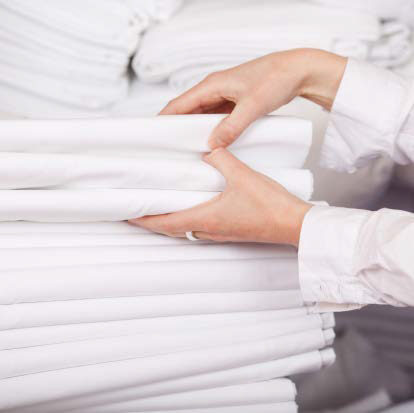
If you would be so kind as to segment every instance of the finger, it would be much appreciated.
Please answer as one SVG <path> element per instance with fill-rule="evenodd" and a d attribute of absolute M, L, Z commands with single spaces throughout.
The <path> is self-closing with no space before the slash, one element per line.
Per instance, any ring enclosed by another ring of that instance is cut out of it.
<path fill-rule="evenodd" d="M 222 95 L 221 90 L 223 83 L 219 74 L 212 74 L 204 80 L 181 95 L 171 101 L 161 110 L 160 115 L 165 115 L 186 114 L 196 112 L 202 112 L 205 107 L 217 105 L 225 101 Z"/>
<path fill-rule="evenodd" d="M 189 209 L 169 214 L 156 215 L 152 215 L 130 220 L 128 221 L 131 223 L 154 232 L 167 234 L 182 233 L 193 230 L 203 230 L 203 226 L 205 221 L 205 217 L 217 197 L 216 197 L 211 200 Z"/>
<path fill-rule="evenodd" d="M 237 103 L 232 112 L 219 123 L 213 131 L 209 139 L 209 145 L 211 149 L 215 149 L 219 147 L 225 147 L 233 143 L 250 124 L 264 114 L 259 110 L 259 105 L 252 99 L 247 99 Z"/>
<path fill-rule="evenodd" d="M 241 172 L 247 170 L 247 165 L 242 162 L 227 150 L 223 148 L 219 148 L 214 150 L 210 153 L 204 156 L 204 161 L 219 171 L 225 178 L 227 182 L 231 182 Z"/>

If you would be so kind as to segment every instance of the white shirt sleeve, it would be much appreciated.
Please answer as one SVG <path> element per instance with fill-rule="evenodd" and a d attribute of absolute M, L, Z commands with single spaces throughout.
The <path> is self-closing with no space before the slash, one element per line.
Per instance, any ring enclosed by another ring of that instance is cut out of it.
<path fill-rule="evenodd" d="M 391 156 L 396 163 L 407 164 L 414 161 L 414 79 L 407 78 L 365 62 L 349 59 L 343 78 L 333 105 L 321 155 L 321 164 L 326 167 L 341 171 L 353 172 L 378 156 L 385 155 Z"/>
<path fill-rule="evenodd" d="M 299 270 L 301 287 L 305 302 L 312 302 L 344 305 L 335 309 L 350 309 L 366 304 L 389 304 L 397 306 L 414 306 L 414 214 L 384 209 L 376 212 L 320 206 L 315 206 L 306 214 L 302 229 L 299 250 Z M 349 60 L 340 88 L 333 106 L 322 156 L 322 163 L 331 168 L 351 172 L 379 155 L 388 154 L 398 163 L 414 162 L 414 81 L 399 76 L 391 72 L 354 60 Z"/>

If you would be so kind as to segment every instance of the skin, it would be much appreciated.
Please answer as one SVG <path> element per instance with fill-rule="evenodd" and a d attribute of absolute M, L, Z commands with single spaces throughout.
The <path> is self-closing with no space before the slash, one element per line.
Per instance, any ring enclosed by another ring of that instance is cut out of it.
<path fill-rule="evenodd" d="M 186 231 L 193 231 L 196 237 L 220 242 L 237 241 L 289 244 L 298 247 L 302 225 L 306 214 L 312 206 L 289 193 L 284 187 L 267 177 L 253 170 L 236 158 L 225 148 L 237 139 L 250 124 L 260 117 L 272 112 L 298 96 L 308 99 L 330 111 L 342 79 L 347 60 L 343 57 L 320 50 L 310 49 L 296 49 L 271 54 L 230 69 L 212 74 L 195 86 L 169 103 L 159 114 L 163 115 L 205 113 L 228 113 L 229 115 L 219 123 L 210 136 L 209 142 L 212 152 L 205 156 L 204 160 L 215 168 L 225 177 L 227 185 L 225 191 L 210 201 L 190 209 L 174 213 L 140 218 L 129 221 L 133 224 L 155 232 L 175 237 L 184 237 Z"/>

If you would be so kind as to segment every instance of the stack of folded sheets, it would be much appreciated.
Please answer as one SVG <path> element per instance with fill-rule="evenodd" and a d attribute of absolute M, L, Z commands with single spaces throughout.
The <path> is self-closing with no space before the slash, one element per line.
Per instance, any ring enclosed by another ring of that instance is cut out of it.
<path fill-rule="evenodd" d="M 7 110 L 7 100 L 11 100 L 9 111 L 13 111 L 13 100 L 22 100 L 24 105 L 26 94 L 28 99 L 40 97 L 56 104 L 61 103 L 87 110 L 102 109 L 125 97 L 128 89 L 127 71 L 130 58 L 135 51 L 142 32 L 155 20 L 165 19 L 181 2 L 177 0 L 140 1 L 102 0 L 46 0 L 36 4 L 29 0 L 18 0 L 14 1 L 0 0 L 0 74 L 0 86 L 1 94 L 6 96 L 5 106 Z M 20 108 L 20 112 L 24 114 L 24 108 Z"/>
<path fill-rule="evenodd" d="M 193 115 L 127 120 L 49 121 L 5 121 L 0 124 L 2 183 L 0 194 L 0 247 L 3 251 L 0 269 L 0 410 L 6 412 L 174 412 L 189 411 L 199 413 L 293 413 L 297 411 L 294 385 L 286 376 L 318 369 L 333 362 L 335 353 L 329 348 L 334 336 L 332 314 L 318 314 L 303 303 L 297 280 L 297 254 L 295 249 L 273 245 L 192 243 L 149 233 L 119 221 L 143 215 L 175 211 L 209 199 L 224 188 L 223 177 L 201 160 L 209 134 L 221 117 L 217 115 Z M 248 164 L 281 181 L 286 187 L 306 200 L 312 192 L 312 177 L 302 167 L 311 143 L 311 131 L 309 122 L 292 118 L 267 117 L 253 124 L 231 149 Z"/>
<path fill-rule="evenodd" d="M 346 55 L 370 60 L 384 66 L 393 66 L 407 60 L 411 54 L 410 39 L 410 29 L 402 23 L 394 22 L 384 24 L 376 15 L 350 8 L 327 7 L 301 0 L 286 1 L 261 0 L 255 3 L 247 0 L 211 1 L 193 0 L 186 3 L 182 10 L 169 21 L 148 31 L 145 36 L 133 62 L 134 71 L 145 82 L 157 82 L 168 79 L 173 86 L 180 90 L 185 89 L 194 84 L 213 71 L 222 70 L 272 52 L 300 47 L 308 47 L 324 49 Z"/>

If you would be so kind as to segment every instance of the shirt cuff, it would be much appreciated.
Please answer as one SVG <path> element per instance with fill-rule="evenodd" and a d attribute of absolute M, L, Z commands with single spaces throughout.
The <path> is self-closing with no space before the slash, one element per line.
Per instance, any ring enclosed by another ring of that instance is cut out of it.
<path fill-rule="evenodd" d="M 321 165 L 341 171 L 353 172 L 358 168 L 364 166 L 372 159 L 385 154 L 390 156 L 397 162 L 406 164 L 405 148 L 401 148 L 397 141 L 402 128 L 414 104 L 414 82 L 410 79 L 365 62 L 349 59 L 343 78 L 333 105 L 321 155 Z"/>
<path fill-rule="evenodd" d="M 298 256 L 299 260 L 299 280 L 304 301 L 308 303 L 320 303 L 343 304 L 345 307 L 336 307 L 336 310 L 354 309 L 366 304 L 382 304 L 381 298 L 367 286 L 353 273 L 355 256 L 360 229 L 371 212 L 360 210 L 321 206 L 313 206 L 306 215 L 302 227 Z"/>

